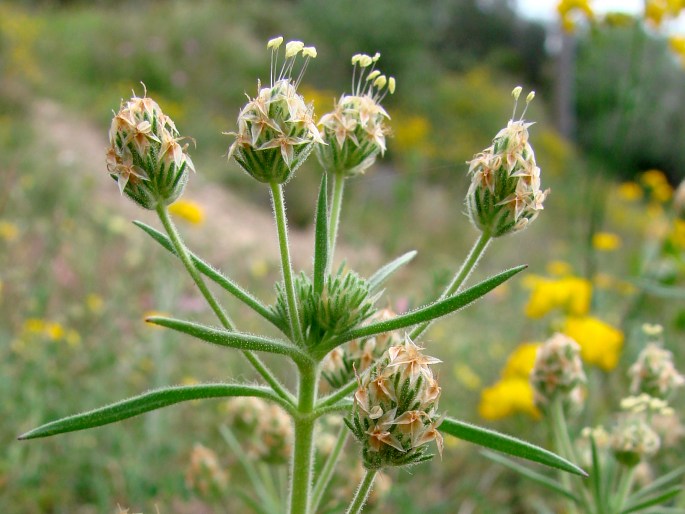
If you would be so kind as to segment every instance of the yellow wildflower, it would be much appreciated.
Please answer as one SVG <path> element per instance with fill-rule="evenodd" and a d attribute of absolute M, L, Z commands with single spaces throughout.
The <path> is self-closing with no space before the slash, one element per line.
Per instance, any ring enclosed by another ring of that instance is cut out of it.
<path fill-rule="evenodd" d="M 538 276 L 532 284 L 531 295 L 525 309 L 526 316 L 537 319 L 556 309 L 561 309 L 571 315 L 582 315 L 587 313 L 589 309 L 592 291 L 591 283 L 587 280 L 577 277 L 570 276 L 557 279 L 549 279 Z"/>
<path fill-rule="evenodd" d="M 624 341 L 624 335 L 622 331 L 594 317 L 589 316 L 567 317 L 563 327 L 563 332 L 570 337 L 577 341 L 581 348 L 581 357 L 585 363 L 597 366 L 606 371 L 610 371 L 616 367 Z"/>
<path fill-rule="evenodd" d="M 572 266 L 568 263 L 564 261 L 559 260 L 555 260 L 549 262 L 546 267 L 547 271 L 550 275 L 559 276 L 561 277 L 571 275 L 573 274 L 573 270 Z"/>
<path fill-rule="evenodd" d="M 65 331 L 61 324 L 53 322 L 46 324 L 45 333 L 51 340 L 56 341 L 64 338 Z"/>
<path fill-rule="evenodd" d="M 593 235 L 592 243 L 594 248 L 600 251 L 612 251 L 618 249 L 621 245 L 621 240 L 619 236 L 615 233 L 603 232 L 598 232 Z"/>
<path fill-rule="evenodd" d="M 540 418 L 540 411 L 534 406 L 533 395 L 533 390 L 527 378 L 512 378 L 501 380 L 490 387 L 484 389 L 481 393 L 481 398 L 478 410 L 481 417 L 488 420 L 496 420 L 504 418 L 520 412 L 525 413 L 536 418 Z"/>
<path fill-rule="evenodd" d="M 675 219 L 673 227 L 669 237 L 670 240 L 673 245 L 682 249 L 685 249 L 685 220 Z"/>
<path fill-rule="evenodd" d="M 25 320 L 23 328 L 24 332 L 29 333 L 38 334 L 36 333 L 41 333 L 45 330 L 46 324 L 42 319 L 36 318 L 30 318 Z"/>
<path fill-rule="evenodd" d="M 203 208 L 196 202 L 180 199 L 172 204 L 169 208 L 170 213 L 192 224 L 199 224 L 203 223 L 205 214 Z"/>
<path fill-rule="evenodd" d="M 81 336 L 77 331 L 73 329 L 69 329 L 66 333 L 65 340 L 67 344 L 71 347 L 76 347 L 80 345 L 81 341 Z"/>
<path fill-rule="evenodd" d="M 18 237 L 19 231 L 18 227 L 13 223 L 5 221 L 0 221 L 0 239 L 3 239 L 8 242 L 14 241 Z"/>
<path fill-rule="evenodd" d="M 502 372 L 503 379 L 523 378 L 527 380 L 533 368 L 540 343 L 522 343 L 510 354 Z"/>
<path fill-rule="evenodd" d="M 669 183 L 665 175 L 662 171 L 655 169 L 651 169 L 644 172 L 640 175 L 640 182 L 644 185 L 653 188 L 658 186 L 664 183 Z"/>
<path fill-rule="evenodd" d="M 95 314 L 98 314 L 102 312 L 104 303 L 103 298 L 97 294 L 92 293 L 86 296 L 86 305 L 89 311 Z"/>
<path fill-rule="evenodd" d="M 636 201 L 642 198 L 644 193 L 642 187 L 638 183 L 630 181 L 631 182 L 624 182 L 619 185 L 617 190 L 618 192 L 618 196 L 623 200 L 633 202 L 631 201 Z"/>
<path fill-rule="evenodd" d="M 589 0 L 560 0 L 557 6 L 557 11 L 560 16 L 563 28 L 568 32 L 572 31 L 575 27 L 576 20 L 579 15 L 585 17 L 589 20 L 594 20 L 594 12 L 589 4 Z"/>

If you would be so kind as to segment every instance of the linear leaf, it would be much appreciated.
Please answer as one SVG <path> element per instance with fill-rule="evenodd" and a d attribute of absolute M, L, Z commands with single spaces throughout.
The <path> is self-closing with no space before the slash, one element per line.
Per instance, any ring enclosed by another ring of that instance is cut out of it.
<path fill-rule="evenodd" d="M 650 295 L 668 299 L 681 300 L 685 300 L 685 288 L 673 286 L 663 285 L 657 282 L 644 279 L 640 279 L 631 281 L 637 288 L 641 289 Z"/>
<path fill-rule="evenodd" d="M 549 451 L 519 439 L 488 429 L 450 418 L 445 418 L 439 428 L 440 431 L 458 438 L 467 441 L 483 446 L 487 448 L 535 462 L 571 473 L 583 476 L 587 476 L 586 472 L 574 464 Z"/>
<path fill-rule="evenodd" d="M 396 317 L 383 321 L 371 324 L 354 329 L 334 338 L 319 351 L 324 355 L 336 347 L 348 341 L 363 337 L 367 337 L 378 334 L 407 327 L 444 316 L 460 309 L 473 302 L 518 273 L 524 270 L 528 266 L 522 265 L 508 270 L 487 279 L 472 287 L 454 295 Z"/>
<path fill-rule="evenodd" d="M 275 339 L 238 332 L 234 332 L 177 319 L 157 316 L 145 318 L 147 322 L 175 330 L 184 333 L 213 344 L 242 350 L 257 351 L 287 355 L 296 360 L 305 358 L 304 354 L 295 346 L 283 340 Z"/>
<path fill-rule="evenodd" d="M 316 219 L 315 224 L 315 241 L 314 264 L 314 292 L 319 294 L 322 293 L 324 287 L 325 275 L 328 262 L 328 217 L 327 194 L 327 173 L 323 172 L 322 177 L 317 205 Z"/>
<path fill-rule="evenodd" d="M 224 289 L 282 331 L 285 330 L 278 319 L 263 303 L 240 286 L 194 254 L 190 251 L 190 256 L 197 270 Z M 176 254 L 171 242 L 167 236 L 150 226 L 138 220 L 132 222 L 145 232 L 164 248 L 175 256 Z"/>
<path fill-rule="evenodd" d="M 592 489 L 596 504 L 605 507 L 608 500 L 606 493 L 606 488 L 602 487 L 601 481 L 603 476 L 600 457 L 594 436 L 590 436 L 590 440 L 591 448 L 592 468 L 591 476 L 590 477 Z"/>
<path fill-rule="evenodd" d="M 387 279 L 391 275 L 401 267 L 411 261 L 417 255 L 417 251 L 409 251 L 378 269 L 369 279 L 369 287 L 372 292 L 378 290 L 380 287 Z"/>
<path fill-rule="evenodd" d="M 579 499 L 570 491 L 557 481 L 543 474 L 537 472 L 503 455 L 486 450 L 480 452 L 486 457 L 493 461 L 498 463 L 536 482 L 541 485 L 550 489 L 572 500 L 577 503 L 580 503 Z"/>
<path fill-rule="evenodd" d="M 645 500 L 639 503 L 630 504 L 620 512 L 622 514 L 627 514 L 640 511 L 665 502 L 673 498 L 682 492 L 683 488 L 682 486 L 674 486 L 656 496 Z"/>
<path fill-rule="evenodd" d="M 269 399 L 291 411 L 291 406 L 278 397 L 268 388 L 259 386 L 219 383 L 211 383 L 186 386 L 176 386 L 166 387 L 150 391 L 137 396 L 82 413 L 56 420 L 29 431 L 19 436 L 20 440 L 39 438 L 96 427 L 112 423 L 181 402 L 200 399 L 239 396 L 251 396 Z"/>
<path fill-rule="evenodd" d="M 654 493 L 662 487 L 678 479 L 683 475 L 685 475 L 685 466 L 681 466 L 657 478 L 653 481 L 634 493 L 627 499 L 627 503 L 634 503 L 639 500 Z"/>

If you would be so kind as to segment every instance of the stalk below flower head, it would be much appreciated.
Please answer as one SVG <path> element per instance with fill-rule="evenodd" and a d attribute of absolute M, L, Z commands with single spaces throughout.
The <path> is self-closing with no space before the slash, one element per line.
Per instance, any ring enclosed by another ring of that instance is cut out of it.
<path fill-rule="evenodd" d="M 350 419 L 345 419 L 346 423 L 362 446 L 362 460 L 366 469 L 378 469 L 389 466 L 403 466 L 428 460 L 433 456 L 426 453 L 429 442 L 435 440 L 441 454 L 443 441 L 438 428 L 442 419 L 437 413 L 438 402 L 441 390 L 430 366 L 441 361 L 425 355 L 406 335 L 401 344 L 390 347 L 362 379 L 358 377 L 359 387 L 354 396 L 354 406 Z"/>
<path fill-rule="evenodd" d="M 186 151 L 189 144 L 181 146 L 180 142 L 187 138 L 180 136 L 173 121 L 163 113 L 159 105 L 145 94 L 141 99 L 134 94 L 132 98 L 126 102 L 122 101 L 120 109 L 113 118 L 109 133 L 110 146 L 106 152 L 107 170 L 118 185 L 121 192 L 146 209 L 154 210 L 158 205 L 169 205 L 179 198 L 188 180 L 188 170 L 195 171 L 193 163 Z"/>
<path fill-rule="evenodd" d="M 522 230 L 537 217 L 549 190 L 542 191 L 540 187 L 540 169 L 536 164 L 533 150 L 528 141 L 529 137 L 528 128 L 533 124 L 524 122 L 525 109 L 519 118 L 515 119 L 518 100 L 522 90 L 520 86 L 511 91 L 515 101 L 513 114 L 506 127 L 495 136 L 493 144 L 475 156 L 469 163 L 469 172 L 471 183 L 466 199 L 467 212 L 471 221 L 477 228 L 493 237 L 497 237 Z M 526 107 L 534 97 L 534 91 L 526 96 Z"/>
<path fill-rule="evenodd" d="M 238 117 L 238 131 L 226 133 L 236 137 L 228 152 L 228 158 L 233 157 L 243 170 L 262 183 L 285 183 L 310 154 L 314 143 L 324 144 L 313 118 L 313 106 L 305 104 L 304 98 L 298 94 L 297 89 L 309 61 L 318 54 L 313 46 L 307 47 L 300 41 L 290 41 L 285 46 L 285 58 L 279 69 L 279 49 L 283 41 L 281 36 L 268 41 L 267 48 L 271 50 L 270 83 L 268 87 L 262 87 L 258 80 L 257 96 L 249 101 L 241 110 Z M 297 58 L 301 54 L 305 60 L 296 79 L 291 78 Z"/>
<path fill-rule="evenodd" d="M 353 72 L 351 94 L 343 94 L 335 104 L 333 111 L 322 116 L 319 124 L 322 128 L 323 138 L 327 145 L 320 145 L 316 147 L 317 157 L 326 171 L 350 177 L 364 173 L 375 161 L 378 154 L 383 155 L 386 149 L 385 138 L 389 131 L 385 121 L 390 117 L 380 104 L 386 95 L 394 93 L 396 85 L 395 77 L 387 77 L 375 68 L 381 54 L 377 53 L 373 56 L 358 53 L 352 57 Z"/>

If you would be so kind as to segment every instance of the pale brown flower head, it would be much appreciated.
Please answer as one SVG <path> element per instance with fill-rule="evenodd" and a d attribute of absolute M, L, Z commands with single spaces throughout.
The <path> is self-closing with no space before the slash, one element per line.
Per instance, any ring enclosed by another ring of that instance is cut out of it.
<path fill-rule="evenodd" d="M 343 94 L 335 105 L 333 111 L 322 116 L 319 122 L 326 145 L 316 146 L 317 157 L 326 171 L 348 177 L 362 174 L 373 165 L 378 155 L 383 155 L 386 149 L 386 135 L 390 132 L 386 124 L 389 116 L 380 103 L 387 94 L 393 94 L 395 89 L 395 79 L 386 77 L 375 66 L 381 54 L 371 56 L 358 54 L 353 57 L 352 94 Z"/>
<path fill-rule="evenodd" d="M 186 138 L 180 136 L 172 120 L 164 114 L 158 104 L 147 96 L 141 98 L 134 95 L 129 101 L 122 102 L 119 112 L 115 114 L 110 127 L 109 135 L 110 145 L 106 154 L 107 170 L 118 185 L 121 192 L 146 209 L 155 209 L 159 204 L 168 205 L 174 202 L 182 193 L 188 178 L 188 172 L 195 168 L 187 152 L 188 144 L 180 145 Z"/>
<path fill-rule="evenodd" d="M 533 149 L 529 143 L 528 129 L 532 124 L 524 121 L 525 110 L 519 119 L 515 120 L 516 106 L 512 118 L 504 129 L 500 130 L 493 140 L 493 144 L 475 156 L 468 164 L 471 183 L 466 199 L 467 211 L 472 222 L 478 229 L 495 237 L 519 231 L 527 227 L 537 216 L 542 209 L 548 190 L 541 190 L 540 177 L 540 169 L 536 163 Z M 517 102 L 521 91 L 520 87 L 514 89 L 513 95 Z M 526 99 L 526 105 L 532 100 L 535 94 L 531 92 Z"/>
<path fill-rule="evenodd" d="M 627 466 L 632 467 L 636 465 L 644 459 L 652 456 L 659 450 L 661 443 L 659 436 L 646 421 L 642 416 L 627 416 L 619 421 L 617 425 L 611 433 L 611 447 L 615 456 L 618 461 Z"/>
<path fill-rule="evenodd" d="M 216 453 L 212 450 L 199 443 L 195 443 L 190 457 L 190 461 L 186 471 L 185 481 L 188 488 L 203 497 L 212 496 L 220 497 L 226 491 L 228 484 L 228 476 L 226 471 L 220 464 Z"/>
<path fill-rule="evenodd" d="M 535 363 L 530 376 L 530 381 L 534 391 L 534 399 L 536 406 L 544 410 L 551 402 L 560 397 L 567 407 L 578 407 L 584 400 L 584 387 L 586 383 L 586 377 L 584 373 L 580 356 L 580 347 L 572 338 L 560 333 L 556 333 L 538 348 Z"/>
<path fill-rule="evenodd" d="M 672 396 L 675 390 L 685 384 L 685 377 L 676 370 L 673 361 L 673 356 L 671 352 L 663 348 L 659 342 L 651 342 L 641 351 L 636 362 L 630 368 L 628 373 L 631 378 L 631 390 L 632 394 L 645 393 L 655 398 L 667 399 Z"/>
<path fill-rule="evenodd" d="M 354 396 L 354 407 L 351 419 L 346 419 L 347 424 L 362 445 L 363 464 L 369 469 L 379 469 L 386 466 L 400 466 L 420 462 L 432 457 L 426 453 L 428 443 L 435 440 L 440 455 L 443 447 L 442 436 L 437 429 L 441 421 L 437 411 L 440 389 L 430 366 L 441 361 L 421 353 L 421 349 L 406 337 L 401 344 L 390 347 L 372 368 L 358 380 L 359 386 Z"/>

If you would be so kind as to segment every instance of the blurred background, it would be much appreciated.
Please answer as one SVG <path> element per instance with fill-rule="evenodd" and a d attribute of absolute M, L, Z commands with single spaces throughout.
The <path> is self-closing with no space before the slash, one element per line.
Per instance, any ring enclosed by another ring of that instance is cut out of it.
<path fill-rule="evenodd" d="M 546 431 L 528 396 L 497 385 L 511 377 L 506 366 L 522 343 L 540 341 L 569 321 L 569 298 L 581 295 L 587 305 L 573 313 L 598 323 L 578 329 L 587 349 L 590 385 L 608 393 L 592 396 L 580 425 L 607 423 L 626 388 L 626 370 L 640 348 L 639 326 L 646 322 L 664 325 L 667 347 L 678 353 L 685 331 L 684 289 L 685 190 L 676 188 L 685 176 L 685 40 L 679 36 L 678 11 L 653 2 L 603 2 L 517 2 L 513 0 L 364 0 L 140 1 L 0 1 L 0 507 L 1 512 L 42 513 L 156 512 L 194 514 L 250 511 L 235 492 L 246 488 L 232 440 L 221 428 L 230 425 L 232 406 L 216 401 L 184 404 L 115 425 L 28 443 L 16 442 L 16 435 L 49 420 L 94 407 L 162 385 L 227 379 L 254 380 L 237 356 L 145 325 L 142 319 L 153 310 L 213 324 L 211 315 L 176 262 L 129 222 L 137 218 L 154 225 L 156 220 L 120 196 L 104 165 L 109 123 L 121 100 L 146 91 L 197 145 L 190 152 L 198 170 L 175 212 L 190 247 L 270 304 L 280 272 L 276 240 L 267 191 L 225 158 L 240 107 L 268 75 L 267 39 L 279 35 L 317 46 L 318 58 L 309 65 L 300 90 L 321 116 L 350 85 L 352 54 L 381 52 L 380 68 L 397 79 L 397 92 L 383 102 L 392 117 L 388 153 L 365 175 L 348 182 L 337 257 L 366 276 L 396 255 L 415 248 L 420 255 L 389 284 L 382 302 L 399 312 L 435 298 L 478 236 L 464 215 L 463 198 L 468 185 L 466 162 L 489 144 L 511 115 L 513 86 L 537 91 L 526 115 L 544 186 L 552 189 L 540 218 L 523 233 L 494 241 L 472 281 L 521 263 L 529 264 L 528 276 L 501 287 L 477 304 L 433 327 L 425 339 L 429 354 L 441 358 L 442 409 L 451 415 L 546 444 Z M 544 512 L 545 492 L 479 455 L 473 446 L 450 441 L 441 461 L 388 473 L 368 511 L 397 513 Z M 311 158 L 285 188 L 296 267 L 310 270 L 314 200 L 321 170 Z M 259 321 L 229 297 L 223 300 L 244 331 L 261 331 Z M 335 494 L 350 498 L 355 467 L 351 457 Z M 684 458 L 683 438 L 674 438 L 672 451 L 658 465 L 665 469 Z M 275 490 L 287 469 L 282 463 L 271 470 Z"/>

